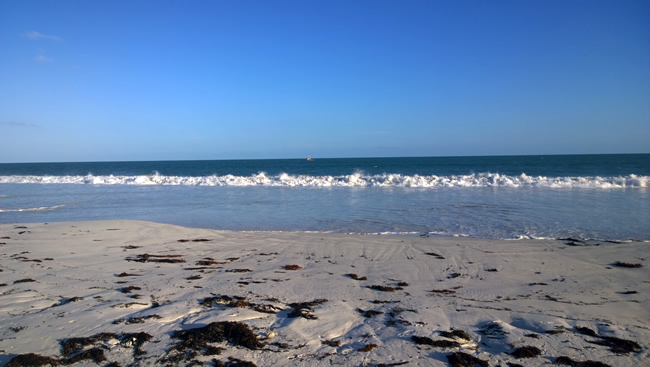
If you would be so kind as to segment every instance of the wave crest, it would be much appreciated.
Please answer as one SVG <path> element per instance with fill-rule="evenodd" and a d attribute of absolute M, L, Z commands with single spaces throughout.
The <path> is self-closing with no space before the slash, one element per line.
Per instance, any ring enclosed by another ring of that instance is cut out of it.
<path fill-rule="evenodd" d="M 646 188 L 650 182 L 650 176 L 639 176 L 632 174 L 626 176 L 606 177 L 560 177 L 530 176 L 523 174 L 516 176 L 493 173 L 484 173 L 464 175 L 438 176 L 389 174 L 369 175 L 359 172 L 349 175 L 329 176 L 292 175 L 284 173 L 274 176 L 268 176 L 263 172 L 250 176 L 218 175 L 206 176 L 164 176 L 156 172 L 151 175 L 121 176 L 96 176 L 92 175 L 80 176 L 0 176 L 0 183 L 15 184 L 81 184 L 104 185 L 160 185 L 193 186 L 265 186 L 288 187 L 401 187 L 424 188 L 474 187 L 551 188 L 578 188 L 601 189 L 632 188 Z"/>
<path fill-rule="evenodd" d="M 33 212 L 52 211 L 65 206 L 63 205 L 57 205 L 48 207 L 24 208 L 16 208 L 4 209 L 0 208 L 0 213 L 5 212 Z"/>

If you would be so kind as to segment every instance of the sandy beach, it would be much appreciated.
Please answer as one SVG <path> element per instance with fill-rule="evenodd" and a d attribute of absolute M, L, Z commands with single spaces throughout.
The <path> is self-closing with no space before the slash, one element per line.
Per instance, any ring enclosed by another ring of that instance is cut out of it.
<path fill-rule="evenodd" d="M 648 242 L 584 242 L 576 240 L 527 240 L 507 241 L 454 237 L 380 236 L 279 232 L 234 232 L 187 228 L 142 221 L 79 222 L 0 225 L 0 365 L 53 365 L 58 364 L 119 366 L 178 365 L 243 366 L 338 366 L 542 366 L 554 364 L 580 366 L 650 366 L 647 348 L 650 331 Z"/>

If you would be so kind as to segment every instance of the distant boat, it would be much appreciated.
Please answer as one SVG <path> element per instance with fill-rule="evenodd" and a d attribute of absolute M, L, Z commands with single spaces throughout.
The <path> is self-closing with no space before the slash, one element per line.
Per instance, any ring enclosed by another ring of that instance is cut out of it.
<path fill-rule="evenodd" d="M 307 161 L 313 161 L 311 157 L 309 156 L 308 155 Z"/>

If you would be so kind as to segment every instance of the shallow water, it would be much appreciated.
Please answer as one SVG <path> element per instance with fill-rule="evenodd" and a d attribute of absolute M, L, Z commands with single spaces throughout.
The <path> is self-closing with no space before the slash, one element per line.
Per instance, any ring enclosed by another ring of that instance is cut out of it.
<path fill-rule="evenodd" d="M 650 189 L 585 190 L 526 188 L 441 188 L 435 189 L 401 188 L 227 187 L 43 184 L 2 184 L 1 189 L 6 195 L 0 199 L 4 211 L 0 213 L 0 222 L 35 222 L 114 219 L 140 219 L 196 227 L 235 230 L 323 231 L 327 232 L 462 235 L 491 238 L 516 238 L 525 237 L 546 238 L 573 237 L 618 240 L 634 239 L 649 240 Z"/>

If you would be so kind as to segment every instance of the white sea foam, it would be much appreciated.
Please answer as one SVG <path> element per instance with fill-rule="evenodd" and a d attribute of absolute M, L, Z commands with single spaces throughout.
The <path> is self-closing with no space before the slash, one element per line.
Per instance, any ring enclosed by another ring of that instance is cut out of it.
<path fill-rule="evenodd" d="M 639 188 L 649 187 L 650 176 L 640 176 L 632 174 L 626 176 L 604 177 L 590 177 L 586 176 L 572 177 L 560 177 L 530 176 L 523 174 L 517 176 L 494 173 L 484 173 L 464 175 L 438 176 L 389 174 L 369 175 L 359 172 L 349 175 L 331 176 L 290 175 L 285 173 L 275 176 L 268 176 L 263 172 L 250 176 L 218 175 L 206 176 L 164 176 L 156 172 L 151 175 L 125 176 L 96 176 L 92 175 L 80 176 L 0 176 L 0 183 L 13 184 L 80 184 L 103 185 L 160 185 L 193 186 L 253 186 L 302 187 L 401 187 L 424 188 L 473 187 L 549 188 L 566 189 L 577 188 L 600 189 Z"/>
<path fill-rule="evenodd" d="M 55 210 L 64 206 L 65 205 L 56 205 L 54 206 L 45 207 L 27 208 L 5 208 L 7 209 L 0 208 L 0 213 L 7 212 L 37 212 L 50 211 Z"/>

